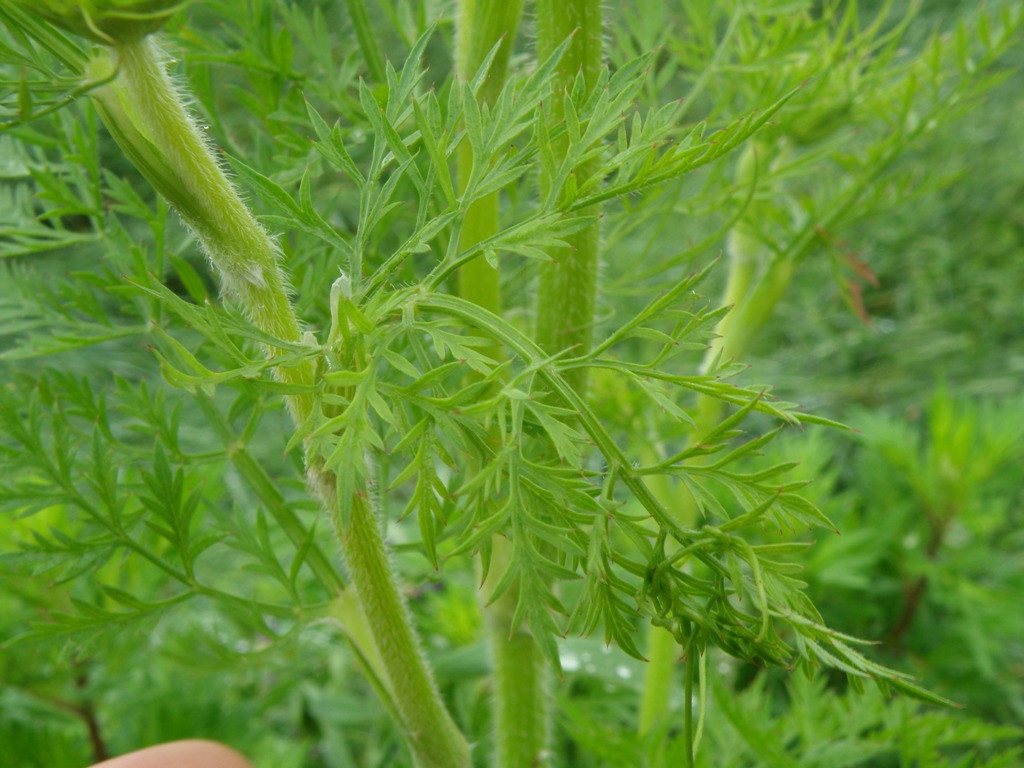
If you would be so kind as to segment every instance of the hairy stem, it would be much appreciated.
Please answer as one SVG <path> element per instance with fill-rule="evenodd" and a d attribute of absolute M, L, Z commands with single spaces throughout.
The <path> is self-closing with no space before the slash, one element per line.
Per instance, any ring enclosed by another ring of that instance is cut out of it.
<path fill-rule="evenodd" d="M 513 626 L 512 621 L 520 591 L 514 586 L 485 608 L 490 639 L 494 672 L 495 763 L 498 768 L 542 765 L 549 736 L 550 707 L 548 690 L 550 673 L 540 648 L 532 634 L 523 626 Z M 481 588 L 482 600 L 489 597 L 511 558 L 512 546 L 510 540 L 496 535 L 492 540 L 491 559 L 487 577 Z"/>
<path fill-rule="evenodd" d="M 124 152 L 156 189 L 169 200 L 202 243 L 228 294 L 237 300 L 252 322 L 271 337 L 292 345 L 302 342 L 300 329 L 279 264 L 279 253 L 271 238 L 240 199 L 166 72 L 161 52 L 151 38 L 116 47 L 117 62 L 102 59 L 92 65 L 90 75 L 95 79 L 117 78 L 94 92 L 104 121 Z M 349 526 L 338 533 L 362 611 L 339 604 L 338 612 L 361 626 L 347 628 L 368 669 L 387 673 L 377 687 L 382 696 L 392 694 L 417 765 L 421 768 L 469 768 L 469 746 L 450 718 L 427 666 L 387 556 L 379 524 L 364 494 L 356 496 Z M 332 515 L 338 510 L 333 476 L 322 471 L 314 460 L 307 463 L 309 483 Z M 311 390 L 315 382 L 315 365 L 311 358 L 274 369 L 278 380 Z M 295 423 L 302 424 L 314 406 L 312 393 L 288 394 L 288 406 Z M 269 342 L 264 351 L 271 358 L 282 352 Z"/>
<path fill-rule="evenodd" d="M 448 712 L 429 668 L 389 559 L 378 519 L 366 494 L 358 492 L 353 498 L 350 518 L 346 527 L 339 518 L 335 477 L 312 462 L 307 472 L 313 489 L 333 514 L 341 545 L 361 607 L 371 629 L 380 660 L 387 675 L 387 682 L 418 768 L 468 768 L 471 764 L 468 744 Z"/>
<path fill-rule="evenodd" d="M 280 253 L 272 239 L 241 200 L 198 125 L 185 108 L 183 100 L 166 71 L 164 57 L 152 36 L 136 42 L 116 46 L 116 62 L 100 59 L 91 65 L 90 76 L 101 80 L 116 68 L 117 76 L 109 85 L 94 91 L 103 121 L 128 157 L 156 189 L 167 198 L 196 235 L 221 278 L 225 291 L 238 301 L 252 322 L 271 337 L 292 343 L 301 343 L 300 327 L 288 295 L 285 278 L 279 266 Z M 314 362 L 307 360 L 295 366 L 274 368 L 276 378 L 287 383 L 311 388 L 314 380 Z M 288 395 L 288 406 L 296 421 L 302 423 L 312 406 L 311 394 Z M 279 354 L 281 350 L 266 348 L 269 358 Z"/>
<path fill-rule="evenodd" d="M 585 354 L 591 348 L 598 279 L 600 230 L 596 222 L 585 229 L 565 238 L 569 246 L 552 254 L 555 263 L 542 266 L 538 285 L 536 338 L 542 348 L 551 354 L 571 347 L 579 354 Z M 555 81 L 556 93 L 550 104 L 549 117 L 556 125 L 564 119 L 561 92 L 570 90 L 579 72 L 583 74 L 588 90 L 595 83 L 602 65 L 601 34 L 601 3 L 596 0 L 538 0 L 536 7 L 537 53 L 539 60 L 545 60 L 571 34 L 572 42 L 561 61 L 560 71 Z M 580 368 L 566 373 L 570 383 L 581 391 L 585 386 L 586 368 Z M 591 175 L 592 167 L 589 163 L 573 170 L 577 178 L 584 179 Z M 554 157 L 563 155 L 569 139 L 564 137 L 555 141 Z M 549 192 L 550 179 L 541 177 L 542 198 Z M 580 210 L 583 215 L 597 214 L 595 209 Z"/>
<path fill-rule="evenodd" d="M 500 768 L 540 765 L 547 742 L 549 720 L 546 663 L 534 638 L 526 629 L 511 624 L 519 594 L 514 586 L 486 608 L 494 670 L 495 764 Z M 509 56 L 522 14 L 522 0 L 463 0 L 459 6 L 457 33 L 457 75 L 464 78 L 474 77 L 494 45 L 500 45 L 477 97 L 485 104 L 493 104 L 505 83 Z M 501 312 L 500 274 L 496 267 L 480 257 L 462 267 L 458 274 L 458 289 L 461 296 L 496 314 Z M 467 211 L 460 235 L 460 249 L 465 250 L 499 231 L 499 191 L 473 202 Z M 491 562 L 488 578 L 480 589 L 483 600 L 491 594 L 498 575 L 503 573 L 511 555 L 511 544 L 505 537 L 495 536 L 491 542 Z M 470 142 L 464 142 L 458 154 L 458 173 L 460 192 L 464 190 L 474 167 Z M 497 358 L 502 351 L 497 345 L 488 351 Z"/>
<path fill-rule="evenodd" d="M 544 764 L 549 731 L 548 683 L 550 672 L 534 638 L 530 633 L 520 628 L 509 633 L 507 614 L 496 616 L 492 615 L 492 637 L 495 693 L 496 745 L 496 765 L 500 768 L 512 768 L 516 766 L 539 766 Z"/>
<path fill-rule="evenodd" d="M 460 78 L 468 79 L 476 75 L 493 46 L 500 44 L 478 96 L 484 104 L 493 104 L 505 83 L 509 57 L 522 15 L 523 0 L 462 0 L 459 5 L 457 27 L 456 72 Z M 458 273 L 458 290 L 460 295 L 497 314 L 501 311 L 500 271 L 482 258 L 477 258 L 463 266 Z M 473 202 L 467 210 L 460 236 L 460 250 L 465 250 L 497 233 L 499 222 L 499 192 L 495 192 Z M 460 194 L 464 191 L 473 170 L 472 147 L 465 140 L 458 151 L 458 181 Z"/>

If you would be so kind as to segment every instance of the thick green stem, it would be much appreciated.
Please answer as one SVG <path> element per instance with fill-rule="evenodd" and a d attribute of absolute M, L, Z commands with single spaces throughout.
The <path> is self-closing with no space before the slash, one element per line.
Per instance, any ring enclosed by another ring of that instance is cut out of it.
<path fill-rule="evenodd" d="M 494 669 L 495 764 L 500 768 L 541 765 L 548 738 L 548 700 L 546 663 L 534 638 L 524 628 L 511 625 L 519 592 L 513 587 L 486 608 Z M 502 0 L 463 0 L 459 6 L 457 33 L 457 72 L 460 77 L 469 78 L 475 75 L 494 45 L 501 43 L 478 95 L 484 104 L 493 104 L 505 83 L 509 55 L 522 14 L 522 1 L 506 2 Z M 496 314 L 501 314 L 500 271 L 480 257 L 460 269 L 458 275 L 458 289 L 461 296 Z M 460 248 L 464 250 L 499 232 L 499 193 L 495 192 L 474 202 L 467 210 L 460 236 Z M 492 548 L 489 575 L 481 590 L 484 600 L 491 594 L 497 577 L 503 573 L 511 555 L 511 545 L 505 537 L 495 536 L 490 544 Z M 459 189 L 464 191 L 473 169 L 472 147 L 466 141 L 460 148 L 458 159 Z M 498 357 L 502 350 L 496 345 L 489 353 Z"/>
<path fill-rule="evenodd" d="M 550 705 L 548 664 L 532 634 L 523 626 L 513 626 L 512 621 L 520 591 L 514 586 L 485 608 L 490 639 L 494 672 L 495 765 L 499 768 L 543 765 L 549 735 Z M 494 536 L 491 543 L 492 547 L 488 576 L 481 588 L 482 599 L 487 599 L 511 558 L 512 546 L 509 540 L 501 536 Z"/>
<path fill-rule="evenodd" d="M 600 231 L 597 222 L 565 239 L 570 247 L 551 253 L 555 263 L 542 266 L 538 283 L 536 338 L 541 347 L 551 354 L 571 347 L 580 355 L 591 349 L 598 280 Z M 555 125 L 563 120 L 563 103 L 559 93 L 570 90 L 578 73 L 582 72 L 588 89 L 596 82 L 602 63 L 601 35 L 601 3 L 596 0 L 538 0 L 536 7 L 537 53 L 539 60 L 545 60 L 571 34 L 573 41 L 563 57 L 555 85 L 559 94 L 550 101 L 549 116 Z M 566 373 L 570 383 L 579 390 L 585 388 L 586 368 L 580 368 Z M 563 137 L 555 141 L 553 151 L 555 158 L 564 154 L 568 139 Z M 577 178 L 587 179 L 594 170 L 587 164 L 574 169 Z M 547 197 L 551 179 L 541 177 L 542 197 Z M 597 210 L 589 209 L 579 212 L 584 215 L 595 215 Z"/>
<path fill-rule="evenodd" d="M 664 723 L 669 714 L 669 703 L 678 659 L 682 653 L 674 635 L 666 627 L 650 624 L 648 630 L 646 656 L 648 663 L 645 669 L 643 690 L 641 696 L 638 724 L 638 731 L 642 736 L 650 733 Z M 649 490 L 667 509 L 674 510 L 685 502 L 686 492 L 679 493 L 666 475 L 655 475 L 649 478 Z M 661 459 L 656 436 L 652 435 L 645 460 L 655 462 Z M 680 521 L 689 526 L 692 521 Z"/>
<path fill-rule="evenodd" d="M 590 349 L 596 302 L 599 249 L 599 230 L 596 224 L 567 238 L 569 247 L 552 255 L 556 263 L 544 266 L 539 279 L 536 315 L 536 340 L 546 352 L 554 352 L 574 346 L 581 355 Z M 570 90 L 577 73 L 582 71 L 588 90 L 596 82 L 602 62 L 600 1 L 592 0 L 538 0 L 536 5 L 537 59 L 544 61 L 572 34 L 573 42 L 561 61 L 561 69 L 555 80 L 556 93 Z M 515 711 L 506 712 L 505 718 L 512 721 L 503 734 L 508 743 L 499 743 L 500 767 L 507 768 L 541 764 L 547 729 L 547 698 L 544 688 L 544 676 L 531 681 L 535 687 L 534 712 L 544 706 L 544 720 L 535 720 L 535 739 L 528 741 L 514 730 L 513 716 L 526 716 Z M 582 368 L 567 373 L 570 383 L 581 395 L 586 385 L 586 370 Z M 550 119 L 557 123 L 562 120 L 562 99 L 557 96 L 550 100 Z M 567 140 L 561 139 L 552 149 L 556 157 L 567 150 Z M 546 197 L 552 181 L 543 175 L 541 181 L 541 197 Z M 539 649 L 533 641 L 530 648 L 536 665 L 541 664 Z M 517 637 L 512 635 L 506 652 L 511 656 L 515 655 Z M 588 177 L 592 169 L 578 166 L 574 171 L 580 177 Z M 522 680 L 510 679 L 504 685 L 526 687 Z M 527 664 L 521 660 L 519 674 L 525 677 Z M 583 214 L 597 213 L 590 209 Z"/>
<path fill-rule="evenodd" d="M 500 768 L 513 768 L 517 766 L 540 766 L 545 764 L 549 729 L 548 685 L 550 670 L 533 636 L 521 627 L 509 633 L 509 612 L 499 606 L 497 611 L 491 611 L 488 617 L 491 625 L 494 670 L 496 739 L 496 765 Z M 492 572 L 498 572 L 492 562 Z"/>
<path fill-rule="evenodd" d="M 491 63 L 488 76 L 477 95 L 483 104 L 493 104 L 505 83 L 509 58 L 521 18 L 523 6 L 522 0 L 462 0 L 459 5 L 457 22 L 456 71 L 459 78 L 468 79 L 474 77 L 495 45 L 500 45 Z M 482 258 L 478 258 L 461 267 L 458 273 L 458 290 L 460 295 L 497 314 L 501 311 L 500 271 Z M 460 249 L 464 250 L 497 233 L 499 224 L 499 191 L 473 202 L 467 210 L 460 235 Z M 458 152 L 458 181 L 460 194 L 464 191 L 473 170 L 473 155 L 469 141 L 464 141 Z"/>
<path fill-rule="evenodd" d="M 716 329 L 717 337 L 710 346 L 704 361 L 705 373 L 720 355 L 724 360 L 737 359 L 745 355 L 768 320 L 790 284 L 796 260 L 785 255 L 769 260 L 767 250 L 757 230 L 765 218 L 764 203 L 759 202 L 756 188 L 766 152 L 764 144 L 756 139 L 750 139 L 744 149 L 737 166 L 736 181 L 738 185 L 752 187 L 752 193 L 742 217 L 729 232 L 726 245 L 729 269 L 722 303 L 733 308 L 719 323 Z M 720 412 L 720 401 L 704 396 L 703 400 L 714 400 L 714 406 L 702 402 L 701 407 L 710 409 L 708 420 L 698 421 L 698 427 L 710 428 Z"/>
<path fill-rule="evenodd" d="M 510 625 L 519 593 L 510 589 L 489 610 L 494 652 L 497 738 L 497 765 L 501 768 L 521 768 L 540 765 L 545 761 L 549 721 L 546 665 L 535 639 L 524 629 Z M 596 225 L 572 237 L 569 249 L 559 252 L 559 263 L 548 267 L 542 276 L 538 295 L 537 340 L 548 352 L 577 345 L 583 353 L 590 345 L 596 296 L 599 234 Z M 600 63 L 600 3 L 571 1 L 563 4 L 548 0 L 537 4 L 537 57 L 543 61 L 568 37 L 582 26 L 563 62 L 563 71 L 555 88 L 568 90 L 578 69 L 582 69 L 589 84 L 595 83 Z M 489 581 L 496 579 L 509 555 L 509 543 L 495 538 Z M 573 384 L 581 391 L 586 382 L 581 370 L 573 376 Z M 480 48 L 493 44 L 485 40 L 474 43 Z M 542 179 L 542 188 L 549 186 L 549 179 Z M 553 119 L 561 120 L 557 111 Z"/>
<path fill-rule="evenodd" d="M 791 283 L 796 266 L 791 259 L 779 259 L 772 263 L 756 281 L 744 273 L 752 270 L 753 257 L 749 255 L 737 257 L 730 253 L 730 274 L 727 286 L 726 302 L 734 307 L 720 322 L 716 330 L 718 337 L 710 347 L 704 362 L 705 372 L 720 355 L 723 360 L 735 360 L 745 356 L 770 318 Z M 699 436 L 712 427 L 720 420 L 723 407 L 722 401 L 713 397 L 699 396 L 696 408 L 695 423 L 697 427 L 695 434 Z M 738 296 L 729 296 L 729 287 L 746 281 L 746 294 Z"/>
<path fill-rule="evenodd" d="M 493 104 L 504 86 L 510 56 L 523 12 L 523 0 L 460 0 L 456 29 L 456 69 L 459 77 L 470 78 L 475 76 L 493 47 L 501 42 L 490 67 L 489 75 L 482 85 L 478 95 L 483 103 Z"/>
<path fill-rule="evenodd" d="M 130 160 L 173 205 L 203 245 L 226 290 L 239 303 L 255 326 L 274 338 L 293 344 L 302 342 L 299 323 L 290 300 L 273 241 L 238 196 L 168 76 L 157 45 L 149 38 L 116 47 L 116 64 L 107 59 L 96 60 L 89 71 L 93 79 L 107 79 L 116 70 L 118 75 L 110 84 L 94 92 L 105 123 Z M 339 615 L 358 625 L 345 628 L 369 670 L 387 675 L 376 683 L 383 698 L 392 695 L 418 768 L 469 768 L 469 747 L 450 717 L 427 666 L 388 558 L 379 524 L 364 494 L 355 496 L 350 525 L 338 531 L 361 611 L 345 600 L 336 605 Z M 312 461 L 307 466 L 308 481 L 331 513 L 338 511 L 334 478 Z M 274 368 L 279 381 L 310 388 L 315 384 L 315 363 L 310 359 L 293 366 Z M 295 423 L 302 424 L 314 406 L 312 394 L 289 394 L 288 405 Z M 270 344 L 265 350 L 269 358 L 281 352 Z"/>
<path fill-rule="evenodd" d="M 117 77 L 111 84 L 94 92 L 101 114 L 110 131 L 129 158 L 157 190 L 167 198 L 197 236 L 218 273 L 227 293 L 237 300 L 257 328 L 284 342 L 301 342 L 300 327 L 289 298 L 284 277 L 279 267 L 280 254 L 272 239 L 246 207 L 225 174 L 198 125 L 183 106 L 183 100 L 166 71 L 162 53 L 151 36 L 136 42 L 116 47 L 117 62 L 101 59 L 91 65 L 90 74 L 99 80 L 116 65 Z M 290 384 L 312 386 L 314 378 L 314 363 L 310 360 L 295 366 L 274 368 L 277 379 Z M 297 422 L 302 423 L 313 403 L 310 394 L 289 395 L 288 405 Z M 267 355 L 273 357 L 279 351 L 268 347 Z"/>
<path fill-rule="evenodd" d="M 651 624 L 648 634 L 646 657 L 649 663 L 645 670 L 644 684 L 641 698 L 638 729 L 641 735 L 649 733 L 666 720 L 675 668 L 679 654 L 679 645 L 669 629 Z"/>
<path fill-rule="evenodd" d="M 457 275 L 459 295 L 472 301 L 496 314 L 500 314 L 502 306 L 499 269 L 484 258 L 478 257 L 459 268 Z M 468 208 L 460 233 L 460 250 L 465 251 L 477 243 L 496 234 L 499 226 L 499 193 L 495 192 L 473 202 Z M 472 170 L 472 153 L 467 141 L 460 147 L 458 155 L 458 170 L 460 182 L 460 194 Z"/>
<path fill-rule="evenodd" d="M 353 498 L 350 518 L 346 528 L 337 516 L 338 508 L 335 477 L 312 463 L 307 473 L 317 494 L 334 515 L 341 545 L 361 608 L 372 631 L 375 646 L 387 675 L 386 683 L 391 693 L 418 768 L 468 768 L 471 764 L 468 744 L 449 714 L 428 666 L 389 559 L 379 522 L 367 496 L 358 492 Z"/>
<path fill-rule="evenodd" d="M 783 257 L 772 261 L 756 284 L 751 288 L 743 301 L 736 304 L 732 312 L 727 315 L 719 329 L 726 357 L 738 358 L 744 356 L 751 348 L 758 335 L 770 319 L 791 284 L 797 264 L 791 259 Z"/>

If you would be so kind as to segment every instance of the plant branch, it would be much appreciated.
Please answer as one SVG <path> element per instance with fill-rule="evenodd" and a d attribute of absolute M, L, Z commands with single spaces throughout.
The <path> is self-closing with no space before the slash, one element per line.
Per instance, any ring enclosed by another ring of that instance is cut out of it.
<path fill-rule="evenodd" d="M 164 55 L 152 37 L 116 46 L 116 62 L 104 57 L 91 63 L 88 74 L 93 80 L 103 80 L 116 70 L 116 80 L 92 92 L 105 124 L 126 155 L 154 187 L 167 198 L 197 236 L 221 278 L 224 290 L 238 301 L 255 326 L 272 337 L 288 342 L 301 342 L 300 327 L 289 298 L 286 281 L 279 265 L 280 254 L 275 244 L 242 201 L 194 119 L 189 114 L 164 65 Z M 314 377 L 314 362 L 309 360 L 292 367 L 277 366 L 274 373 L 281 382 L 311 388 Z M 293 417 L 299 424 L 307 417 L 312 406 L 311 394 L 294 394 L 286 398 Z M 273 348 L 265 349 L 269 358 L 277 354 Z"/>
<path fill-rule="evenodd" d="M 300 329 L 279 264 L 279 251 L 232 186 L 166 72 L 161 51 L 150 37 L 140 41 L 116 46 L 116 62 L 101 58 L 90 67 L 92 79 L 105 79 L 116 69 L 117 77 L 110 84 L 94 91 L 105 123 L 125 153 L 152 185 L 172 203 L 203 245 L 228 294 L 236 299 L 254 324 L 270 337 L 294 344 L 303 342 Z M 387 556 L 378 522 L 364 494 L 354 498 L 350 525 L 339 529 L 342 547 L 363 611 L 347 611 L 349 618 L 365 617 L 375 646 L 363 654 L 370 664 L 380 657 L 408 739 L 419 768 L 461 768 L 470 764 L 468 746 L 449 716 L 424 659 Z M 291 367 L 276 366 L 277 379 L 309 392 L 287 395 L 289 410 L 297 426 L 305 422 L 314 407 L 315 362 L 309 359 Z M 334 519 L 338 508 L 333 474 L 322 472 L 315 459 L 306 465 L 309 482 Z M 278 351 L 268 342 L 264 353 L 271 359 Z"/>
<path fill-rule="evenodd" d="M 370 627 L 407 737 L 418 768 L 467 768 L 471 765 L 468 745 L 447 711 L 428 666 L 388 557 L 380 526 L 368 496 L 361 492 L 354 495 L 347 526 L 340 518 L 335 475 L 322 469 L 314 459 L 307 470 L 313 490 L 332 513 L 355 590 Z"/>

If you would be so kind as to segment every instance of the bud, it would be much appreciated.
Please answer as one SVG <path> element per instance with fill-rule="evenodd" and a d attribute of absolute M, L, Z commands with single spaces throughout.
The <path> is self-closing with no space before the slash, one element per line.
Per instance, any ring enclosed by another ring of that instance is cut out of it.
<path fill-rule="evenodd" d="M 192 0 L 13 0 L 17 4 L 63 29 L 101 44 L 110 45 L 133 43 L 160 29 L 173 14 L 188 4 Z"/>

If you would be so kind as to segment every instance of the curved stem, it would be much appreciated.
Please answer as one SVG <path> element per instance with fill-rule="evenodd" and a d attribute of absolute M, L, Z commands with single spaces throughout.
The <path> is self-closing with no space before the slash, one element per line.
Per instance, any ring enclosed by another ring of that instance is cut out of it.
<path fill-rule="evenodd" d="M 418 768 L 468 768 L 471 764 L 468 744 L 449 714 L 428 666 L 388 556 L 379 522 L 366 494 L 358 493 L 353 497 L 350 517 L 345 528 L 338 514 L 339 508 L 334 474 L 321 470 L 314 462 L 307 471 L 314 490 L 332 514 L 356 593 L 371 630 L 405 733 Z"/>
<path fill-rule="evenodd" d="M 550 671 L 534 637 L 523 629 L 514 629 L 510 634 L 507 610 L 497 615 L 492 611 L 490 616 L 494 673 L 494 684 L 496 735 L 496 765 L 500 768 L 542 765 L 549 736 L 549 718 L 548 685 Z M 492 552 L 492 572 L 497 573 L 494 557 Z"/>
<path fill-rule="evenodd" d="M 238 301 L 254 325 L 272 337 L 293 344 L 301 341 L 300 327 L 289 298 L 284 276 L 279 267 L 280 251 L 239 197 L 166 71 L 164 57 L 152 36 L 116 47 L 117 62 L 100 59 L 90 64 L 90 76 L 100 79 L 116 66 L 117 76 L 110 84 L 94 91 L 103 121 L 127 156 L 154 187 L 167 198 L 196 235 L 221 278 L 224 289 Z M 275 376 L 285 383 L 311 387 L 314 380 L 314 363 L 309 360 L 295 366 L 274 368 Z M 296 421 L 302 423 L 312 406 L 311 394 L 288 395 L 288 406 Z M 274 348 L 265 349 L 269 358 L 278 353 Z"/>
<path fill-rule="evenodd" d="M 227 292 L 238 301 L 252 322 L 269 336 L 292 344 L 302 342 L 300 326 L 289 297 L 276 246 L 237 194 L 166 72 L 160 50 L 151 38 L 116 47 L 117 63 L 100 59 L 92 65 L 90 75 L 96 79 L 108 77 L 116 68 L 117 76 L 110 84 L 94 91 L 103 120 L 124 152 L 154 187 L 170 201 L 203 245 Z M 391 693 L 418 767 L 423 768 L 469 768 L 469 747 L 448 714 L 423 655 L 387 556 L 380 527 L 364 493 L 356 495 L 348 528 L 338 526 L 342 547 L 362 610 L 337 606 L 348 620 L 360 623 L 348 632 L 371 672 L 382 668 L 386 675 L 378 689 L 383 697 Z M 274 368 L 277 379 L 311 391 L 286 396 L 293 421 L 300 425 L 314 408 L 315 363 L 310 359 L 293 366 Z M 334 518 L 338 508 L 334 477 L 312 461 L 307 464 L 307 479 Z M 268 358 L 279 353 L 271 341 L 264 347 Z"/>

